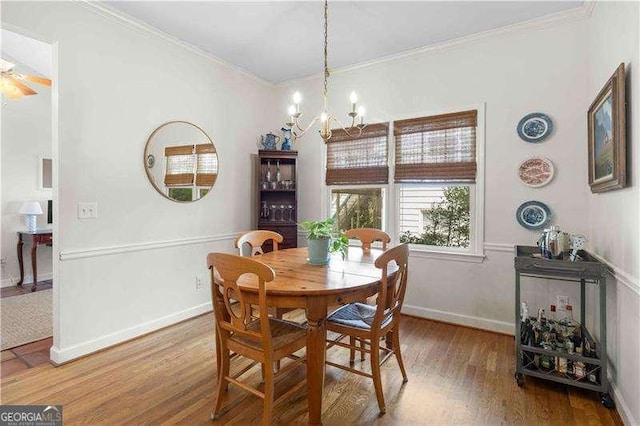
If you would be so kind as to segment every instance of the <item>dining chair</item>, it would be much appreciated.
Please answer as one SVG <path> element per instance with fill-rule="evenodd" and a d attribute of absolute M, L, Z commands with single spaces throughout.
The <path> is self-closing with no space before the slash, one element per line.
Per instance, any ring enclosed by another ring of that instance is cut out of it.
<path fill-rule="evenodd" d="M 278 251 L 278 244 L 283 242 L 283 236 L 277 232 L 266 230 L 254 230 L 239 234 L 234 241 L 235 248 L 238 249 L 238 253 L 241 257 L 246 253 L 243 249 L 245 248 L 245 244 L 248 245 L 251 251 L 249 256 L 256 256 L 264 253 L 262 246 L 268 241 L 272 240 L 273 251 Z M 295 310 L 295 308 L 275 308 L 270 311 L 277 318 L 282 318 L 284 313 L 285 313 Z"/>
<path fill-rule="evenodd" d="M 259 255 L 264 253 L 262 246 L 271 239 L 273 247 L 273 251 L 278 251 L 278 244 L 283 242 L 283 236 L 277 232 L 266 230 L 253 230 L 239 234 L 234 241 L 234 246 L 239 252 L 240 257 L 244 255 L 243 250 L 246 243 L 251 250 L 251 256 Z"/>
<path fill-rule="evenodd" d="M 217 352 L 219 358 L 218 381 L 212 419 L 218 419 L 223 414 L 222 403 L 229 384 L 233 384 L 259 397 L 264 400 L 263 425 L 270 425 L 274 407 L 306 385 L 306 379 L 299 382 L 274 401 L 274 384 L 276 377 L 289 372 L 305 360 L 305 356 L 296 356 L 295 353 L 306 346 L 307 330 L 305 326 L 285 320 L 269 317 L 267 313 L 266 294 L 267 283 L 273 281 L 276 273 L 268 265 L 253 259 L 225 253 L 210 253 L 207 257 L 207 264 L 211 271 L 212 295 L 217 332 L 216 344 L 220 346 Z M 246 306 L 246 302 L 237 284 L 239 277 L 247 274 L 256 275 L 259 287 L 258 291 L 260 318 L 253 318 Z M 261 364 L 264 384 L 263 392 L 238 379 L 259 363 Z M 232 350 L 235 354 L 255 361 L 230 376 L 230 363 Z M 293 362 L 288 363 L 276 373 L 273 368 L 274 362 L 289 357 Z M 232 299 L 240 305 L 240 309 L 232 309 Z"/>
<path fill-rule="evenodd" d="M 381 241 L 383 250 L 387 250 L 387 245 L 391 240 L 390 236 L 385 232 L 381 230 L 373 228 L 355 228 L 346 231 L 342 234 L 350 239 L 358 239 L 361 241 L 363 250 L 365 252 L 370 252 L 371 248 L 371 244 L 375 241 Z"/>
<path fill-rule="evenodd" d="M 381 281 L 377 296 L 377 305 L 373 306 L 358 302 L 343 305 L 327 317 L 326 330 L 339 334 L 337 338 L 328 339 L 327 349 L 335 345 L 350 348 L 350 366 L 342 365 L 327 360 L 326 364 L 373 379 L 375 391 L 380 411 L 383 415 L 386 411 L 382 388 L 380 367 L 391 355 L 395 355 L 403 377 L 403 384 L 408 381 L 402 358 L 399 338 L 400 314 L 406 290 L 408 270 L 408 244 L 403 244 L 387 250 L 376 259 L 375 266 L 381 270 Z M 370 354 L 371 368 L 371 373 L 366 372 L 353 368 L 356 349 Z M 392 347 L 380 346 L 381 337 L 392 336 Z M 389 276 L 389 266 L 394 261 L 398 270 Z M 381 360 L 380 355 L 381 350 L 387 353 Z M 356 342 L 365 343 L 356 348 Z M 348 336 L 349 343 L 342 342 Z"/>

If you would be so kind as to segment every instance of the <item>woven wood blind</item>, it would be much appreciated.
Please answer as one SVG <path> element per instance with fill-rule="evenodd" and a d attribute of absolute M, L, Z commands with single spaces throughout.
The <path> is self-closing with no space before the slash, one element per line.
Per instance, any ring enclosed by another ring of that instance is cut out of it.
<path fill-rule="evenodd" d="M 194 145 L 185 145 L 183 146 L 174 146 L 165 148 L 165 157 L 166 161 L 164 181 L 165 186 L 170 187 L 192 185 L 194 181 L 194 170 L 195 166 Z"/>
<path fill-rule="evenodd" d="M 197 162 L 196 169 L 196 179 L 195 177 L 196 186 L 205 186 L 209 187 L 213 185 L 217 176 L 218 166 L 216 151 L 213 144 L 198 144 L 196 147 Z"/>
<path fill-rule="evenodd" d="M 327 160 L 326 185 L 347 184 L 388 184 L 388 151 L 387 147 L 388 135 L 388 123 L 368 124 L 359 137 L 351 137 L 342 129 L 332 130 L 332 136 L 327 143 Z"/>
<path fill-rule="evenodd" d="M 395 156 L 395 182 L 475 182 L 476 176 L 476 142 L 477 110 L 460 112 L 398 121 L 394 122 Z"/>

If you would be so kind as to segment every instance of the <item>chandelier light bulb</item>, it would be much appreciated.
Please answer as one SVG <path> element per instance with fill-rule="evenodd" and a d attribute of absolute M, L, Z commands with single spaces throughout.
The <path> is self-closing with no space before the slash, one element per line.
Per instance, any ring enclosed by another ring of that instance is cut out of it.
<path fill-rule="evenodd" d="M 331 127 L 340 128 L 350 137 L 356 138 L 361 136 L 366 125 L 364 123 L 364 108 L 358 106 L 358 97 L 354 90 L 349 96 L 351 107 L 347 114 L 350 119 L 350 123 L 346 126 L 334 115 L 329 114 L 328 100 L 329 96 L 328 83 L 328 79 L 330 75 L 330 70 L 328 62 L 328 0 L 324 0 L 324 71 L 323 75 L 322 112 L 314 117 L 307 126 L 303 126 L 300 122 L 303 115 L 301 108 L 302 95 L 299 91 L 295 91 L 292 96 L 293 104 L 288 107 L 289 121 L 284 124 L 292 130 L 292 135 L 294 141 L 302 136 L 318 122 L 321 124 L 320 135 L 325 141 L 329 140 L 332 134 Z M 357 124 L 357 117 L 361 117 Z M 297 131 L 293 132 L 294 127 Z"/>

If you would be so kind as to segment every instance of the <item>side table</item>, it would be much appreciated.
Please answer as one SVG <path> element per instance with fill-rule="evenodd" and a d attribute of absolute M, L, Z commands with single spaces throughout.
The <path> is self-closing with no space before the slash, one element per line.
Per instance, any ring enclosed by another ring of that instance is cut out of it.
<path fill-rule="evenodd" d="M 20 281 L 16 284 L 21 287 L 24 280 L 24 271 L 22 249 L 24 244 L 31 244 L 31 255 L 33 278 L 33 285 L 31 291 L 35 292 L 37 288 L 37 258 L 36 253 L 38 245 L 44 245 L 51 246 L 53 242 L 52 231 L 51 229 L 39 229 L 34 232 L 23 231 L 19 231 L 18 234 L 17 253 L 20 271 Z"/>

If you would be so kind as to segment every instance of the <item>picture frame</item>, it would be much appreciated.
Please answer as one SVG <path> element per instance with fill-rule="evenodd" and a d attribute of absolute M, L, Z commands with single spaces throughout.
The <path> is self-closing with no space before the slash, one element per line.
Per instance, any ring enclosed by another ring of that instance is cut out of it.
<path fill-rule="evenodd" d="M 588 110 L 588 180 L 592 193 L 599 193 L 626 187 L 626 123 L 625 100 L 625 64 L 621 63 L 591 104 Z"/>

